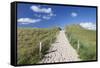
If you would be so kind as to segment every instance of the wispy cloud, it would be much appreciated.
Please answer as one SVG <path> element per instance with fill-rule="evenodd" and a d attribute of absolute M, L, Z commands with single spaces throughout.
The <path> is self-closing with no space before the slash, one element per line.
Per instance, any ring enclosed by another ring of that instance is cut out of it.
<path fill-rule="evenodd" d="M 85 23 L 80 23 L 80 27 L 81 26 L 86 29 L 92 30 L 96 30 L 96 24 L 95 24 L 91 22 L 83 22 Z"/>
<path fill-rule="evenodd" d="M 56 14 L 51 13 L 47 15 L 45 15 L 41 18 L 48 20 L 52 18 L 54 16 L 56 16 Z"/>
<path fill-rule="evenodd" d="M 54 16 L 56 16 L 56 14 L 54 14 L 52 8 L 48 8 L 39 6 L 34 5 L 29 8 L 34 12 L 36 12 L 36 14 L 34 14 L 34 16 L 39 17 L 41 17 L 43 19 L 48 20 L 52 18 Z M 37 13 L 43 13 L 45 14 L 41 14 L 41 15 Z"/>
<path fill-rule="evenodd" d="M 40 14 L 34 14 L 34 16 L 39 17 L 43 16 Z"/>
<path fill-rule="evenodd" d="M 40 6 L 36 6 L 34 5 L 30 7 L 34 12 L 45 13 L 52 13 L 52 9 L 50 8 L 41 8 Z"/>
<path fill-rule="evenodd" d="M 51 17 L 47 16 L 43 16 L 43 19 L 49 20 Z"/>
<path fill-rule="evenodd" d="M 56 16 L 56 14 L 51 13 L 47 16 Z"/>
<path fill-rule="evenodd" d="M 40 22 L 41 20 L 42 19 L 37 19 L 25 18 L 20 18 L 16 21 L 22 24 L 27 24 Z"/>
<path fill-rule="evenodd" d="M 78 14 L 76 12 L 72 12 L 71 15 L 72 17 L 76 17 Z"/>

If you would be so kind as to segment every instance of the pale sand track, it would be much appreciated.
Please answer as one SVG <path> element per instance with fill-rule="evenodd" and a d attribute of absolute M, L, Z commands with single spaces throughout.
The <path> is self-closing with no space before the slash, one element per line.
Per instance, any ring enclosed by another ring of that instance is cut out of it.
<path fill-rule="evenodd" d="M 66 36 L 65 35 L 64 31 L 60 31 L 60 32 L 57 37 L 56 42 L 52 44 L 48 52 L 49 52 L 49 53 L 45 55 L 45 57 L 38 63 L 49 63 L 62 62 L 67 62 L 76 61 L 80 61 L 80 58 L 79 60 L 78 55 L 76 51 L 70 44 Z"/>

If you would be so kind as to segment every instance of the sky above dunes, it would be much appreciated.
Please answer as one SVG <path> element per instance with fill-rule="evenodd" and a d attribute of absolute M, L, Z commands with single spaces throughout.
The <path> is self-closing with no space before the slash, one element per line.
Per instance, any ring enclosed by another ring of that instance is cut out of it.
<path fill-rule="evenodd" d="M 64 6 L 48 5 L 32 4 L 30 4 L 18 3 L 17 8 L 17 26 L 20 27 L 26 27 L 41 28 L 46 28 L 51 27 L 58 26 L 62 28 L 66 25 L 73 24 L 78 24 L 83 23 L 80 25 L 83 25 L 87 23 L 90 23 L 96 25 L 96 8 L 88 7 L 82 7 L 68 6 Z"/>

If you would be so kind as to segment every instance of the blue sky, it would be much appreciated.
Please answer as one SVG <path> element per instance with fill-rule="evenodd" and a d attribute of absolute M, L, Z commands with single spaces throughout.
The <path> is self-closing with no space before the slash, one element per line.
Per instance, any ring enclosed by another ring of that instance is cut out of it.
<path fill-rule="evenodd" d="M 40 28 L 46 28 L 51 27 L 58 26 L 63 28 L 65 25 L 74 24 L 86 23 L 90 23 L 95 24 L 96 22 L 96 8 L 82 7 L 66 6 L 59 6 L 47 5 L 31 4 L 18 3 L 17 8 L 17 26 L 20 27 L 25 27 Z"/>

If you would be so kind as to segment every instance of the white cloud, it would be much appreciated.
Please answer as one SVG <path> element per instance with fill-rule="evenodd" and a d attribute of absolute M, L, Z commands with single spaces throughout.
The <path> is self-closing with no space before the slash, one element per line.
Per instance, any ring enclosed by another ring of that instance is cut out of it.
<path fill-rule="evenodd" d="M 41 15 L 39 14 L 33 14 L 37 17 L 41 17 Z"/>
<path fill-rule="evenodd" d="M 56 14 L 51 13 L 47 15 L 45 15 L 41 18 L 48 20 L 52 18 L 51 17 L 56 16 Z"/>
<path fill-rule="evenodd" d="M 79 23 L 81 24 L 79 25 L 86 29 L 92 30 L 96 30 L 96 24 L 95 24 L 91 22 L 87 22 L 83 23 Z"/>
<path fill-rule="evenodd" d="M 53 13 L 52 8 L 47 8 L 39 6 L 34 5 L 30 7 L 33 12 L 37 12 L 38 13 L 33 15 L 40 18 L 41 17 L 43 19 L 47 20 L 52 19 L 50 18 L 57 15 Z M 45 14 L 40 14 L 40 13 L 44 13 Z"/>
<path fill-rule="evenodd" d="M 56 16 L 56 14 L 50 13 L 49 16 Z"/>
<path fill-rule="evenodd" d="M 43 16 L 43 19 L 49 20 L 51 17 L 47 16 Z"/>
<path fill-rule="evenodd" d="M 34 12 L 45 13 L 52 13 L 52 9 L 50 8 L 41 8 L 40 6 L 36 6 L 34 5 L 30 7 Z"/>
<path fill-rule="evenodd" d="M 72 17 L 76 17 L 77 15 L 77 13 L 76 12 L 72 12 L 71 15 Z"/>
<path fill-rule="evenodd" d="M 41 21 L 41 19 L 37 19 L 25 18 L 20 18 L 16 21 L 22 24 L 27 24 L 39 22 Z"/>

